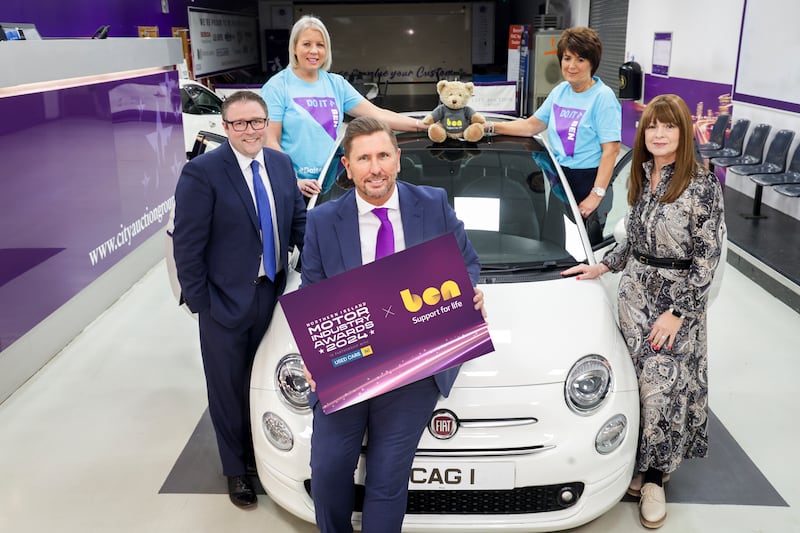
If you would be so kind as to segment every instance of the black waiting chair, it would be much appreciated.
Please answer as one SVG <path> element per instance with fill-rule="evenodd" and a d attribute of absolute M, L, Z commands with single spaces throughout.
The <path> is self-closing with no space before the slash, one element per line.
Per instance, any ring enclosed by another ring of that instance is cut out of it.
<path fill-rule="evenodd" d="M 726 131 L 730 120 L 730 114 L 719 114 L 713 126 L 709 137 L 708 142 L 697 145 L 698 150 L 717 150 L 723 147 L 724 144 Z"/>
<path fill-rule="evenodd" d="M 784 184 L 775 186 L 774 190 L 779 193 L 786 196 L 793 197 L 800 197 L 800 184 Z"/>
<path fill-rule="evenodd" d="M 735 157 L 740 155 L 744 144 L 744 140 L 750 125 L 750 119 L 739 119 L 733 125 L 723 148 L 715 150 L 700 150 L 701 156 L 705 159 L 710 159 L 716 157 Z M 713 173 L 714 167 L 710 162 L 709 168 Z"/>
<path fill-rule="evenodd" d="M 800 144 L 795 149 L 795 150 L 787 168 L 785 172 L 765 174 L 753 174 L 748 177 L 756 186 L 752 213 L 748 215 L 743 215 L 747 218 L 765 218 L 761 213 L 763 188 L 769 186 L 800 185 Z"/>
<path fill-rule="evenodd" d="M 751 165 L 760 164 L 763 158 L 766 141 L 771 129 L 770 125 L 763 123 L 755 126 L 747 141 L 744 151 L 741 155 L 732 157 L 712 157 L 709 163 L 715 166 L 728 167 L 739 165 Z"/>
<path fill-rule="evenodd" d="M 763 162 L 758 164 L 752 164 L 734 165 L 728 166 L 728 170 L 740 175 L 747 176 L 757 174 L 775 174 L 783 172 L 786 168 L 786 160 L 789 149 L 794 137 L 794 132 L 791 130 L 784 129 L 777 132 L 770 144 Z"/>

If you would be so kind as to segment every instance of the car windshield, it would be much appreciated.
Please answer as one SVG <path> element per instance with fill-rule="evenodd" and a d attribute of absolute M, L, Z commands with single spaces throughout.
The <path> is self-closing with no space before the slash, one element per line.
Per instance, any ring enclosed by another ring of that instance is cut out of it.
<path fill-rule="evenodd" d="M 587 259 L 587 253 L 574 220 L 567 196 L 548 151 L 537 139 L 496 136 L 476 144 L 449 140 L 442 144 L 433 144 L 425 136 L 400 134 L 397 139 L 401 150 L 401 171 L 397 179 L 415 184 L 436 186 L 446 190 L 452 206 L 465 225 L 469 237 L 480 257 L 483 282 L 518 281 L 522 278 L 547 279 L 558 277 L 561 269 Z M 340 147 L 330 163 L 323 181 L 323 192 L 316 202 L 321 203 L 341 196 L 352 184 L 338 161 L 341 156 Z"/>

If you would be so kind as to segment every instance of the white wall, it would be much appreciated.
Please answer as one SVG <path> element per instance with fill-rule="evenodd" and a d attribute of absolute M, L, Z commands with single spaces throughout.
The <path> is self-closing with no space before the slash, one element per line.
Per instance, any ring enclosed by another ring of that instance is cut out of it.
<path fill-rule="evenodd" d="M 627 55 L 633 55 L 646 73 L 652 73 L 653 33 L 672 32 L 670 76 L 694 80 L 734 85 L 744 4 L 744 0 L 673 0 L 666 2 L 651 0 L 630 0 L 629 5 L 627 32 Z M 732 119 L 747 118 L 754 124 L 764 122 L 772 125 L 772 134 L 768 140 L 767 145 L 776 131 L 784 128 L 796 131 L 795 141 L 790 149 L 790 157 L 800 140 L 800 114 L 734 101 Z M 800 199 L 784 197 L 766 188 L 763 197 L 764 203 L 800 220 Z M 775 10 L 775 17 L 790 17 L 794 20 L 800 19 L 800 4 L 795 0 L 772 0 L 781 6 Z M 729 172 L 725 184 L 752 197 L 755 188 L 750 179 Z M 772 35 L 769 27 L 763 27 L 764 39 L 775 43 L 775 54 L 782 56 L 780 36 Z M 794 70 L 782 75 L 782 68 L 775 68 L 773 83 L 788 83 Z M 793 61 L 779 63 L 787 69 L 797 69 Z"/>
<path fill-rule="evenodd" d="M 633 55 L 646 73 L 652 73 L 653 33 L 672 32 L 670 76 L 710 82 L 732 84 L 734 79 L 743 6 L 744 0 L 673 0 L 666 2 L 651 0 L 633 0 L 629 2 L 626 55 Z"/>

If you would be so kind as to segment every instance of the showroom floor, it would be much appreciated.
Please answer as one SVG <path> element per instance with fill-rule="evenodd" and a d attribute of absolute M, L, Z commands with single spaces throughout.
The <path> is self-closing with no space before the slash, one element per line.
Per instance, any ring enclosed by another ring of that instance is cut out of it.
<path fill-rule="evenodd" d="M 0 531 L 12 533 L 161 532 L 311 532 L 317 529 L 292 517 L 262 495 L 255 510 L 242 511 L 229 503 L 206 413 L 206 399 L 195 321 L 175 305 L 168 284 L 164 262 L 160 263 L 0 407 Z M 709 319 L 711 434 L 711 458 L 686 462 L 666 488 L 669 505 L 665 532 L 800 532 L 800 485 L 794 460 L 799 435 L 795 422 L 800 405 L 796 391 L 800 349 L 800 316 L 728 264 L 719 297 L 711 309 Z M 574 532 L 641 532 L 636 503 L 624 499 L 605 515 Z"/>

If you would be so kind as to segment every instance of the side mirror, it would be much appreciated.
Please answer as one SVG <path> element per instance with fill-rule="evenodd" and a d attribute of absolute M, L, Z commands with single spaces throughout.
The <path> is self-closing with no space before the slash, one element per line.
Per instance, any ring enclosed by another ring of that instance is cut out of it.
<path fill-rule="evenodd" d="M 108 35 L 110 29 L 110 25 L 100 25 L 94 33 L 91 38 L 94 39 L 106 39 Z"/>

